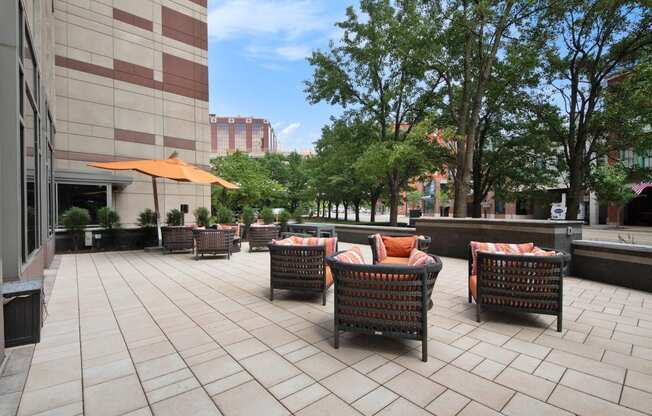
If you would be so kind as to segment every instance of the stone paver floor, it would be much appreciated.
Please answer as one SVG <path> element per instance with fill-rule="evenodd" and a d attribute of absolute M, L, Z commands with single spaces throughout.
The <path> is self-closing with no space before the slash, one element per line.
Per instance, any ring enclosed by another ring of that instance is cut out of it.
<path fill-rule="evenodd" d="M 239 415 L 440 415 L 629 415 L 652 414 L 652 294 L 570 278 L 564 282 L 564 332 L 555 332 L 555 318 L 535 315 L 484 314 L 482 324 L 474 322 L 474 307 L 466 302 L 466 261 L 446 258 L 435 288 L 434 306 L 429 315 L 429 362 L 420 362 L 420 343 L 378 337 L 344 334 L 339 351 L 332 348 L 332 289 L 325 308 L 316 297 L 277 291 L 274 303 L 268 301 L 269 253 L 248 253 L 245 247 L 230 260 L 222 259 L 195 261 L 188 254 L 166 255 L 137 252 L 124 252 L 58 256 L 56 274 L 41 342 L 35 348 L 18 411 L 20 416 L 48 414 L 102 416 Z M 0 401 L 7 397 L 0 388 Z"/>

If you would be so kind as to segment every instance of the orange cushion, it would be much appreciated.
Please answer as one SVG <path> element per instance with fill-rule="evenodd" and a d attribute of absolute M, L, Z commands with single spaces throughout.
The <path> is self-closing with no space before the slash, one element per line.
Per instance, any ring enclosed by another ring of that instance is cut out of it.
<path fill-rule="evenodd" d="M 384 259 L 384 260 L 379 263 L 382 264 L 398 264 L 407 265 L 409 261 L 409 257 L 395 257 L 389 256 Z"/>
<path fill-rule="evenodd" d="M 416 245 L 416 236 L 398 237 L 381 236 L 386 249 L 387 256 L 392 257 L 409 257 L 411 251 Z"/>
<path fill-rule="evenodd" d="M 471 275 L 469 281 L 469 287 L 473 298 L 476 299 L 477 297 L 477 276 L 475 275 Z"/>
<path fill-rule="evenodd" d="M 361 249 L 357 246 L 353 246 L 352 248 L 335 256 L 335 259 L 339 261 L 344 263 L 361 264 L 365 264 L 364 258 Z"/>
<path fill-rule="evenodd" d="M 477 255 L 477 251 L 501 254 L 509 254 L 514 255 L 528 253 L 532 251 L 534 247 L 534 243 L 511 244 L 512 243 L 500 243 L 480 242 L 472 241 L 470 242 L 472 258 L 472 270 L 471 274 L 476 274 Z"/>
<path fill-rule="evenodd" d="M 327 265 L 326 264 L 325 271 L 325 275 L 326 285 L 329 286 L 333 283 L 333 276 L 331 268 Z"/>

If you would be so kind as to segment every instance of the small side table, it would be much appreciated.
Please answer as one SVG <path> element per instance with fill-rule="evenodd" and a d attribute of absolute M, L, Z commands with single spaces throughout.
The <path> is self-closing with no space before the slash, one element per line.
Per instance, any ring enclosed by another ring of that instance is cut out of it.
<path fill-rule="evenodd" d="M 43 309 L 44 303 L 43 290 L 43 283 L 42 279 L 35 279 L 26 281 L 4 282 L 1 287 L 3 306 L 5 347 L 12 347 L 40 342 L 40 333 L 43 322 Z"/>

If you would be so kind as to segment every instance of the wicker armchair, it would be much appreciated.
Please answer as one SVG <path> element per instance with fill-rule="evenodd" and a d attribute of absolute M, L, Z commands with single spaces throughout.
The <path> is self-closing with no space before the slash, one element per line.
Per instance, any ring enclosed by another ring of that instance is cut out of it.
<path fill-rule="evenodd" d="M 269 247 L 270 255 L 270 300 L 274 301 L 274 290 L 279 289 L 318 293 L 322 294 L 322 304 L 326 306 L 326 295 L 333 282 L 332 275 L 325 262 L 326 247 L 321 246 L 280 245 L 271 243 Z"/>
<path fill-rule="evenodd" d="M 431 303 L 431 296 L 437 278 L 442 266 L 441 260 L 433 255 L 429 256 L 434 259 L 435 263 L 423 266 L 394 265 L 384 264 L 368 265 L 339 262 L 333 256 L 326 259 L 333 272 L 335 288 L 334 323 L 334 347 L 339 349 L 339 331 L 346 331 L 418 340 L 422 342 L 422 361 L 426 362 L 428 357 L 427 352 L 428 330 L 427 313 Z"/>
<path fill-rule="evenodd" d="M 427 253 L 432 239 L 428 236 L 420 236 L 417 239 L 417 246 L 416 248 Z M 376 240 L 375 235 L 368 235 L 368 241 L 372 252 L 373 264 L 379 264 L 377 253 L 377 244 Z M 409 237 L 406 235 L 388 235 L 384 234 L 380 236 L 387 237 Z M 407 257 L 406 262 L 407 264 Z"/>
<path fill-rule="evenodd" d="M 195 250 L 195 260 L 206 255 L 226 255 L 229 260 L 233 250 L 234 231 L 230 229 L 210 229 L 206 230 L 198 230 L 195 234 L 195 239 L 196 243 Z"/>
<path fill-rule="evenodd" d="M 557 255 L 549 256 L 537 256 L 517 254 L 503 254 L 480 251 L 476 252 L 476 267 L 477 275 L 472 276 L 473 264 L 473 257 L 470 248 L 468 265 L 469 275 L 469 301 L 476 300 L 476 320 L 480 323 L 480 311 L 485 310 L 494 310 L 524 312 L 552 315 L 557 316 L 557 331 L 561 333 L 562 327 L 563 297 L 563 277 L 571 256 L 566 253 L 557 250 Z"/>
<path fill-rule="evenodd" d="M 193 228 L 182 226 L 167 226 L 161 228 L 162 234 L 162 243 L 165 252 L 192 251 L 194 247 L 193 234 Z"/>
<path fill-rule="evenodd" d="M 254 249 L 267 248 L 273 239 L 277 239 L 280 231 L 280 227 L 273 225 L 257 225 L 259 226 L 252 225 L 248 230 L 247 235 L 249 243 L 249 251 L 253 251 Z"/>
<path fill-rule="evenodd" d="M 214 224 L 209 227 L 212 229 L 232 229 L 234 232 L 234 237 L 233 242 L 232 253 L 236 253 L 241 251 L 241 231 L 242 229 L 240 224 L 236 223 L 237 224 Z"/>

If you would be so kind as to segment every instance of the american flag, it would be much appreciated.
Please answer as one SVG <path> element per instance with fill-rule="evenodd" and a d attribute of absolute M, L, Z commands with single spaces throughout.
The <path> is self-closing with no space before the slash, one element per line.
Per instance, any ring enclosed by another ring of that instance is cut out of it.
<path fill-rule="evenodd" d="M 651 187 L 652 187 L 652 182 L 642 182 L 632 186 L 632 188 L 633 192 L 637 195 L 640 195 L 646 188 Z"/>

